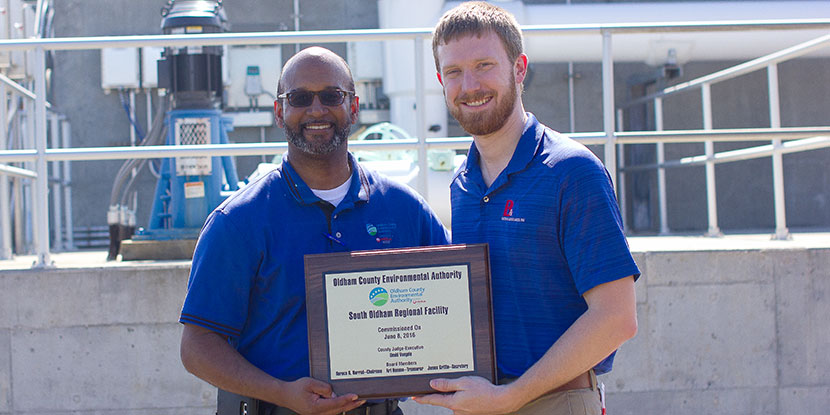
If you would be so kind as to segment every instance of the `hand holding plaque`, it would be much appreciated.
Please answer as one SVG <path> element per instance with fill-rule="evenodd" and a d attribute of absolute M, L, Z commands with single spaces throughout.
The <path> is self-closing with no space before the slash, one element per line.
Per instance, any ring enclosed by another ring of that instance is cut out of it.
<path fill-rule="evenodd" d="M 486 245 L 451 245 L 445 246 L 313 255 L 306 255 L 306 279 L 311 373 L 312 377 L 331 383 L 336 393 L 357 393 L 361 398 L 402 397 L 435 392 L 429 386 L 429 379 L 476 375 L 495 381 L 495 365 L 490 294 L 489 264 Z"/>

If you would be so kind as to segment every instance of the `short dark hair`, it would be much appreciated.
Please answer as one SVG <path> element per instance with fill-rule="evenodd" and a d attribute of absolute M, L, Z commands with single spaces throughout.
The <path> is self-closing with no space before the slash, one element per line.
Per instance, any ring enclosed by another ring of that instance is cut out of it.
<path fill-rule="evenodd" d="M 495 32 L 500 39 L 509 59 L 514 62 L 523 51 L 522 34 L 518 24 L 514 16 L 500 7 L 481 1 L 469 1 L 462 4 L 446 12 L 439 21 L 434 31 L 432 45 L 434 58 L 437 71 L 441 70 L 437 51 L 439 46 L 464 36 L 471 35 L 481 36 L 489 32 Z"/>

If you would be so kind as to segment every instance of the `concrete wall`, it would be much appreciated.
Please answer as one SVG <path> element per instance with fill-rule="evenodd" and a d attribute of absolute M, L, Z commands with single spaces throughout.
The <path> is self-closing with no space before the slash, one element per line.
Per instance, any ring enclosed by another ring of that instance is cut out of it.
<path fill-rule="evenodd" d="M 639 334 L 620 349 L 613 372 L 600 378 L 607 386 L 611 414 L 769 414 L 818 413 L 830 405 L 830 355 L 825 350 L 830 341 L 830 301 L 830 248 L 818 249 L 790 249 L 635 253 L 644 274 L 637 283 Z M 185 372 L 178 359 L 180 325 L 176 323 L 185 289 L 189 264 L 176 263 L 164 265 L 119 265 L 99 268 L 10 271 L 0 271 L 0 414 L 142 415 L 147 414 L 180 415 L 213 413 L 215 389 Z M 405 406 L 410 415 L 436 415 L 446 413 L 409 402 Z"/>

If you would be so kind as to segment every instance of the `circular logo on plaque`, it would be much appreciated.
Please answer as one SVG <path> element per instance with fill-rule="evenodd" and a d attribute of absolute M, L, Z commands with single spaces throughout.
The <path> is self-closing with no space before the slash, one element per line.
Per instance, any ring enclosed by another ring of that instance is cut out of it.
<path fill-rule="evenodd" d="M 389 296 L 388 291 L 381 287 L 375 287 L 369 294 L 369 299 L 372 304 L 376 306 L 382 306 L 388 302 Z"/>
<path fill-rule="evenodd" d="M 377 233 L 377 227 L 371 224 L 366 224 L 366 228 L 367 232 L 370 236 L 375 236 Z"/>

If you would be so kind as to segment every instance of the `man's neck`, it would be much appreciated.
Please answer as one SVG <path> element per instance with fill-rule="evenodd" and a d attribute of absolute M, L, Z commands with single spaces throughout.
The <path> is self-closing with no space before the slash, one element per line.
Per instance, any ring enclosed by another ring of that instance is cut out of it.
<path fill-rule="evenodd" d="M 506 167 L 511 159 L 523 132 L 527 117 L 522 105 L 519 104 L 516 111 L 513 112 L 503 127 L 497 131 L 491 134 L 483 136 L 474 136 L 474 141 L 479 152 L 480 156 L 479 164 L 485 184 L 489 187 Z"/>
<path fill-rule="evenodd" d="M 345 145 L 331 153 L 323 156 L 311 155 L 294 148 L 289 144 L 288 154 L 287 158 L 293 168 L 299 175 L 309 188 L 320 190 L 329 190 L 343 184 L 351 175 L 351 169 L 347 150 Z"/>

